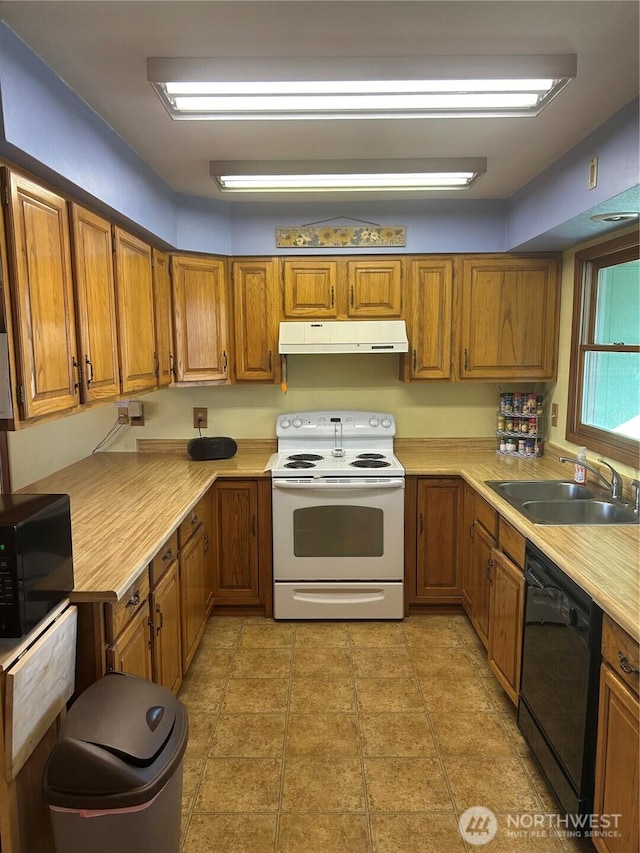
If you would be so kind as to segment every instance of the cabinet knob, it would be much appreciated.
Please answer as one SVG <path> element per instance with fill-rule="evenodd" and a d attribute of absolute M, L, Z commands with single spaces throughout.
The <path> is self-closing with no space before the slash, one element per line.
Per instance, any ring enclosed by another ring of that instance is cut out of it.
<path fill-rule="evenodd" d="M 162 558 L 163 561 L 171 561 L 174 559 L 172 550 L 170 547 L 165 553 Z"/>
<path fill-rule="evenodd" d="M 200 522 L 199 518 L 197 514 L 198 513 L 193 513 L 191 517 L 191 523 L 195 525 L 199 524 Z"/>

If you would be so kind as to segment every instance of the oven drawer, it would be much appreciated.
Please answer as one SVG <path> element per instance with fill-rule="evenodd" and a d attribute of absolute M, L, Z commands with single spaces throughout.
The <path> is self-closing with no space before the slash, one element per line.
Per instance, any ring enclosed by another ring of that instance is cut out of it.
<path fill-rule="evenodd" d="M 309 583 L 281 582 L 274 584 L 274 619 L 402 619 L 404 606 L 402 582 L 370 583 Z"/>

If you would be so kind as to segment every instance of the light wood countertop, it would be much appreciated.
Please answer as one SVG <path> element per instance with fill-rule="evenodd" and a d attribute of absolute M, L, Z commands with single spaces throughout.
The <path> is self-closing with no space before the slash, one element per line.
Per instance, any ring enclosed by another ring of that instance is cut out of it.
<path fill-rule="evenodd" d="M 261 445 L 257 448 L 240 449 L 233 459 L 199 462 L 192 461 L 185 452 L 131 453 L 97 453 L 21 489 L 22 493 L 65 493 L 70 494 L 74 568 L 74 589 L 70 595 L 72 601 L 111 601 L 121 598 L 163 544 L 218 476 L 266 476 L 263 471 L 269 455 Z"/>
<path fill-rule="evenodd" d="M 71 498 L 75 585 L 71 601 L 118 600 L 217 477 L 245 477 L 268 476 L 264 471 L 276 443 L 268 440 L 242 443 L 233 459 L 204 462 L 191 461 L 184 450 L 185 442 L 148 442 L 139 453 L 98 453 L 20 490 L 26 493 L 68 493 Z M 536 460 L 497 456 L 489 442 L 418 439 L 397 439 L 396 452 L 409 476 L 462 476 L 519 531 L 538 546 L 573 579 L 628 633 L 640 640 L 640 526 L 564 526 L 534 525 L 484 484 L 486 480 L 525 479 L 571 479 L 572 469 L 557 462 L 557 453 Z"/>

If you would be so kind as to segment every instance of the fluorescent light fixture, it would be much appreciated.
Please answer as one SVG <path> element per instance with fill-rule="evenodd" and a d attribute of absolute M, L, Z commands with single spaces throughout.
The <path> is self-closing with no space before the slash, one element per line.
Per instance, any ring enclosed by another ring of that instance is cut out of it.
<path fill-rule="evenodd" d="M 245 59 L 147 58 L 147 77 L 173 119 L 266 120 L 307 119 L 397 119 L 439 117 L 500 117 L 536 115 L 576 74 L 576 55 L 543 55 L 539 56 L 461 57 L 400 57 Z"/>
<path fill-rule="evenodd" d="M 408 191 L 461 190 L 470 188 L 486 170 L 486 158 L 444 159 L 301 161 L 210 161 L 210 174 L 222 192 L 332 192 L 355 191 Z"/>

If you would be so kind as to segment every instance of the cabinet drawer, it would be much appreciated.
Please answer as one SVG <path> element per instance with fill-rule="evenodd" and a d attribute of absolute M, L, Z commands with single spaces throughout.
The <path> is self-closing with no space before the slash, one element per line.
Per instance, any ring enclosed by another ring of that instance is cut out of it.
<path fill-rule="evenodd" d="M 496 541 L 498 537 L 498 513 L 487 501 L 477 494 L 474 497 L 474 518 L 479 521 Z"/>
<path fill-rule="evenodd" d="M 145 570 L 129 588 L 121 600 L 116 603 L 105 605 L 106 613 L 105 623 L 106 639 L 110 643 L 117 638 L 120 633 L 137 611 L 141 604 L 147 600 L 149 595 L 149 572 Z"/>
<path fill-rule="evenodd" d="M 610 665 L 619 677 L 638 695 L 640 678 L 638 671 L 640 667 L 640 652 L 639 645 L 606 614 L 603 619 L 602 642 L 602 656 Z M 626 670 L 635 670 L 630 673 Z"/>
<path fill-rule="evenodd" d="M 521 534 L 500 515 L 499 522 L 499 544 L 502 551 L 510 556 L 520 568 L 524 568 L 525 556 L 525 548 L 526 542 L 525 537 Z"/>
<path fill-rule="evenodd" d="M 182 549 L 197 529 L 199 525 L 205 521 L 207 505 L 209 498 L 208 494 L 201 498 L 191 511 L 187 515 L 178 528 L 178 544 L 180 549 Z"/>
<path fill-rule="evenodd" d="M 151 561 L 149 568 L 150 572 L 150 586 L 152 590 L 162 577 L 173 561 L 177 560 L 178 550 L 178 532 L 176 529 L 168 539 L 154 556 Z"/>

